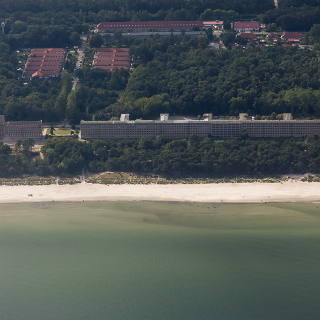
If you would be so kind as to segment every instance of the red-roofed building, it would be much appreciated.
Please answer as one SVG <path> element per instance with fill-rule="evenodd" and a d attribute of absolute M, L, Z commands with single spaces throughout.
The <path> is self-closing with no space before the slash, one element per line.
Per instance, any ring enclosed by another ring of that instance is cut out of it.
<path fill-rule="evenodd" d="M 207 28 L 212 28 L 214 30 L 223 30 L 224 28 L 224 22 L 219 20 L 214 20 L 216 21 L 203 21 L 202 23 L 204 28 L 209 29 Z"/>
<path fill-rule="evenodd" d="M 252 32 L 256 32 L 260 31 L 261 27 L 261 26 L 260 22 L 255 21 L 239 22 L 239 21 L 233 23 L 233 27 L 234 31 L 244 33 Z"/>
<path fill-rule="evenodd" d="M 283 32 L 282 36 L 281 34 L 281 39 L 292 43 L 299 42 L 304 38 L 304 33 L 298 32 Z"/>
<path fill-rule="evenodd" d="M 248 40 L 252 40 L 253 41 L 257 40 L 257 35 L 253 33 L 239 33 L 237 36 L 237 37 Z"/>
<path fill-rule="evenodd" d="M 59 48 L 43 48 L 41 49 L 32 49 L 27 60 L 23 74 L 23 77 L 28 78 L 45 78 L 58 77 L 60 74 L 64 64 L 66 53 L 65 49 Z"/>
<path fill-rule="evenodd" d="M 278 34 L 274 33 L 270 33 L 267 35 L 267 39 L 271 41 L 276 42 L 280 39 L 280 36 Z"/>
<path fill-rule="evenodd" d="M 130 57 L 129 48 L 100 48 L 96 50 L 92 66 L 95 68 L 97 68 L 111 72 L 121 69 L 128 70 L 130 69 Z"/>

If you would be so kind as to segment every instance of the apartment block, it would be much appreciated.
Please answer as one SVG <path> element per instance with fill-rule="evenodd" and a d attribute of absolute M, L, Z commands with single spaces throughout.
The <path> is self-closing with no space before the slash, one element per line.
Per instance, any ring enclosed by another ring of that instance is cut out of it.
<path fill-rule="evenodd" d="M 211 28 L 215 30 L 223 30 L 224 25 L 223 21 L 137 21 L 127 21 L 125 22 L 103 22 L 98 24 L 96 28 L 96 32 L 103 33 L 133 33 L 156 32 L 190 32 L 196 30 L 201 30 Z"/>
<path fill-rule="evenodd" d="M 6 122 L 4 116 L 0 116 L 0 141 L 10 143 L 14 143 L 20 140 L 20 141 L 31 139 L 37 142 L 41 141 L 43 139 L 42 130 L 42 121 L 17 121 L 11 122 L 13 121 Z"/>
<path fill-rule="evenodd" d="M 142 120 L 130 121 L 128 116 L 122 117 L 123 121 L 81 121 L 81 139 L 118 139 L 123 138 L 130 139 L 134 139 L 146 137 L 152 138 L 158 136 L 169 138 L 185 138 L 191 136 L 195 136 L 204 137 L 209 136 L 223 138 L 229 138 L 240 137 L 243 133 L 251 137 L 270 137 L 274 138 L 281 137 L 300 137 L 320 135 L 320 120 L 248 120 L 245 114 L 241 114 L 239 120 L 216 120 L 207 115 L 203 120 L 171 120 L 166 113 L 160 116 L 160 120 Z M 284 117 L 289 118 L 288 113 Z"/>

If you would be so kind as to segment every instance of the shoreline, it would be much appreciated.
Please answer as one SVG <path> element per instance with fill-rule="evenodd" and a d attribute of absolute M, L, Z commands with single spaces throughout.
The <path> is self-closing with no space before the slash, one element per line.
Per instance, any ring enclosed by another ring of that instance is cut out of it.
<path fill-rule="evenodd" d="M 72 176 L 68 177 L 50 176 L 25 176 L 14 178 L 0 178 L 0 186 L 32 186 L 55 185 L 70 185 L 79 184 L 85 182 L 91 184 L 114 185 L 126 184 L 131 185 L 152 185 L 156 184 L 160 185 L 183 184 L 193 184 L 197 185 L 208 184 L 221 184 L 230 183 L 234 184 L 247 183 L 281 183 L 290 181 L 311 182 L 320 182 L 320 175 L 316 175 L 311 173 L 301 174 L 295 174 L 259 177 L 248 176 L 226 177 L 197 177 L 171 178 L 155 175 L 140 175 L 132 173 L 120 172 L 101 172 L 103 173 L 93 174 L 86 176 Z"/>
<path fill-rule="evenodd" d="M 101 201 L 153 201 L 176 202 L 220 203 L 261 203 L 284 202 L 316 202 L 320 201 L 320 182 L 284 181 L 286 182 L 268 183 L 262 183 L 258 182 L 248 183 L 222 183 L 200 184 L 122 184 L 109 185 L 85 183 L 76 184 L 54 185 L 37 185 L 29 186 L 25 185 L 17 186 L 0 186 L 0 203 L 11 203 L 66 202 Z"/>

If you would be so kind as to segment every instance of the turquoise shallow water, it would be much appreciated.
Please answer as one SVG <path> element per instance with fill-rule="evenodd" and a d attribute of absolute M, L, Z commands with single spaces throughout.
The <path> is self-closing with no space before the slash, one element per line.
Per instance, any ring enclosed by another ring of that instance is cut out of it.
<path fill-rule="evenodd" d="M 102 203 L 77 203 L 0 205 L 0 320 L 82 320 L 168 319 L 273 320 L 320 319 L 319 289 L 320 271 L 320 204 L 233 205 L 154 203 L 141 202 L 131 203 Z"/>

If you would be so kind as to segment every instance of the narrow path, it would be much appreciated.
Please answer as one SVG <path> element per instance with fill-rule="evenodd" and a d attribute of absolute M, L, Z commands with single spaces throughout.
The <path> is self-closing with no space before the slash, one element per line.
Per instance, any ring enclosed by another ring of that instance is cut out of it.
<path fill-rule="evenodd" d="M 81 45 L 78 50 L 78 56 L 76 64 L 75 70 L 80 69 L 83 65 L 84 58 L 85 54 L 85 50 L 87 43 L 88 38 L 87 35 L 83 35 L 82 37 L 81 35 Z M 79 81 L 78 77 L 74 76 L 73 78 L 72 85 L 72 90 L 73 92 L 76 88 Z"/>

